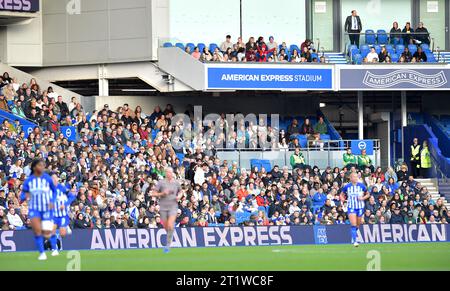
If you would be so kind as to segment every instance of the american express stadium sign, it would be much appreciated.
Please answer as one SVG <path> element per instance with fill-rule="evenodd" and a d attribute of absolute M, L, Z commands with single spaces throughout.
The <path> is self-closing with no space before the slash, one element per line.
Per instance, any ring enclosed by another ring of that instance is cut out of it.
<path fill-rule="evenodd" d="M 333 72 L 332 68 L 321 68 L 307 67 L 299 65 L 288 65 L 283 68 L 279 67 L 264 66 L 256 67 L 207 67 L 207 89 L 229 89 L 256 90 L 260 89 L 269 90 L 333 90 Z"/>

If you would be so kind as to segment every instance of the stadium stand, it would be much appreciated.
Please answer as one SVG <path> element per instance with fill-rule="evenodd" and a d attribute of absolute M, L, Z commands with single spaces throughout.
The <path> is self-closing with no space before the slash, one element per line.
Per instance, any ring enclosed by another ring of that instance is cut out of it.
<path fill-rule="evenodd" d="M 138 106 L 134 111 L 126 104 L 115 110 L 106 105 L 102 110 L 90 113 L 85 112 L 75 98 L 68 104 L 57 97 L 52 97 L 37 84 L 24 84 L 8 93 L 12 80 L 6 73 L 2 79 L 2 96 L 9 96 L 5 107 L 0 112 L 3 119 L 0 131 L 1 182 L 0 195 L 0 229 L 26 229 L 31 226 L 27 214 L 27 203 L 19 199 L 21 184 L 30 170 L 29 164 L 36 157 L 44 158 L 50 171 L 56 172 L 69 189 L 78 196 L 72 205 L 71 227 L 76 229 L 99 228 L 153 228 L 162 227 L 155 199 L 149 195 L 156 181 L 164 175 L 163 167 L 172 166 L 178 177 L 182 179 L 183 197 L 179 205 L 177 226 L 235 225 L 292 225 L 347 224 L 346 203 L 341 200 L 340 189 L 347 181 L 351 170 L 357 170 L 368 187 L 372 196 L 366 204 L 364 223 L 427 223 L 431 218 L 438 223 L 445 223 L 449 220 L 445 198 L 433 195 L 419 180 L 409 177 L 406 164 L 397 172 L 391 168 L 383 169 L 379 166 L 374 169 L 361 165 L 354 169 L 350 166 L 342 168 L 321 168 L 301 162 L 301 158 L 292 157 L 293 171 L 287 167 L 281 168 L 264 159 L 252 159 L 250 170 L 238 167 L 235 163 L 217 158 L 214 149 L 225 146 L 224 140 L 205 141 L 198 136 L 179 150 L 170 138 L 172 131 L 183 125 L 170 123 L 176 111 L 170 104 L 162 111 L 158 106 L 153 112 L 143 113 Z M 326 119 L 318 126 L 317 117 L 283 117 L 279 126 L 289 135 L 288 148 L 294 148 L 297 139 L 303 148 L 308 139 L 315 136 L 319 139 L 340 139 L 339 135 Z M 78 138 L 70 142 L 60 130 L 62 125 L 75 126 Z M 7 210 L 14 207 L 21 221 L 8 219 Z M 30 123 L 34 126 L 32 132 L 24 132 L 23 128 Z M 233 140 L 232 147 L 237 146 L 237 140 Z M 274 148 L 286 146 L 273 144 Z"/>

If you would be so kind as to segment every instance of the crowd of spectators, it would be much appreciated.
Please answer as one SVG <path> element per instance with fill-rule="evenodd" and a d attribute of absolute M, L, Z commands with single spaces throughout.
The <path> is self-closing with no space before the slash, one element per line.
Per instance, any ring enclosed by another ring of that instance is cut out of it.
<path fill-rule="evenodd" d="M 160 218 L 158 200 L 150 195 L 159 179 L 164 178 L 164 167 L 172 167 L 181 184 L 183 196 L 180 200 L 176 224 L 180 227 L 216 225 L 302 225 L 347 223 L 347 203 L 339 191 L 348 181 L 350 172 L 356 172 L 367 186 L 372 196 L 366 203 L 364 218 L 365 223 L 448 223 L 448 212 L 441 199 L 433 200 L 426 187 L 413 179 L 405 165 L 396 173 L 391 167 L 385 171 L 366 163 L 355 166 L 350 163 L 344 168 L 320 168 L 308 164 L 301 157 L 297 139 L 288 142 L 294 147 L 292 168 L 275 166 L 270 170 L 254 168 L 250 169 L 240 168 L 235 161 L 220 160 L 215 154 L 214 148 L 217 140 L 204 139 L 201 131 L 194 137 L 182 137 L 193 142 L 182 142 L 182 147 L 175 147 L 172 135 L 180 130 L 181 124 L 171 122 L 175 112 L 170 103 L 162 111 L 159 106 L 147 116 L 138 105 L 134 111 L 126 104 L 114 110 L 105 105 L 103 109 L 87 114 L 75 97 L 68 105 L 50 89 L 42 91 L 33 79 L 27 84 L 20 85 L 4 73 L 2 80 L 1 95 L 7 110 L 22 113 L 40 124 L 26 137 L 18 122 L 3 121 L 0 128 L 0 229 L 25 229 L 30 227 L 27 201 L 20 201 L 23 182 L 30 173 L 30 162 L 37 157 L 43 158 L 49 171 L 57 174 L 64 185 L 78 197 L 71 205 L 71 227 L 77 229 L 100 228 L 153 228 L 162 227 L 163 223 Z M 70 124 L 77 128 L 79 139 L 74 142 L 68 141 L 59 131 L 60 124 Z M 216 123 L 211 123 L 204 131 L 211 130 L 226 123 L 222 116 Z M 265 131 L 267 135 L 279 134 L 275 131 Z M 298 130 L 290 126 L 289 135 Z M 305 128 L 311 131 L 311 126 L 305 121 Z M 316 126 L 316 132 L 324 129 Z M 157 135 L 151 134 L 157 128 Z M 219 138 L 219 144 L 225 142 Z"/>
<path fill-rule="evenodd" d="M 261 36 L 257 39 L 250 37 L 246 44 L 241 37 L 238 37 L 236 42 L 233 42 L 230 35 L 227 35 L 225 41 L 219 46 L 214 46 L 212 51 L 206 46 L 202 49 L 197 46 L 186 46 L 184 51 L 193 57 L 203 62 L 249 62 L 304 63 L 315 63 L 319 62 L 326 63 L 326 58 L 318 55 L 313 43 L 310 39 L 306 39 L 300 46 L 288 46 L 284 41 L 279 45 L 271 35 L 267 41 Z"/>

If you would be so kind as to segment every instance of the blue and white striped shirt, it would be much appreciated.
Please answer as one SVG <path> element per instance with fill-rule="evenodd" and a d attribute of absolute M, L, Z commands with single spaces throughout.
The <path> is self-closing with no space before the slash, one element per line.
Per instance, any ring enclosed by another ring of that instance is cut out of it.
<path fill-rule="evenodd" d="M 362 183 L 359 183 L 359 182 L 354 185 L 351 183 L 346 184 L 342 189 L 343 193 L 347 194 L 348 205 L 348 208 L 357 209 L 363 209 L 365 204 L 364 205 L 364 201 L 358 199 L 359 197 L 363 197 L 367 191 L 367 190 L 366 186 Z"/>
<path fill-rule="evenodd" d="M 76 197 L 73 193 L 69 192 L 67 188 L 63 185 L 62 184 L 58 184 L 56 188 L 56 195 L 54 213 L 54 217 L 64 217 L 68 215 L 70 207 L 70 204 L 74 201 Z"/>
<path fill-rule="evenodd" d="M 50 176 L 46 172 L 43 175 L 39 177 L 32 175 L 25 180 L 22 191 L 23 191 L 22 196 L 25 196 L 26 192 L 30 194 L 29 206 L 29 210 L 44 212 L 50 211 L 49 207 L 49 203 L 54 203 L 56 195 L 56 188 Z"/>

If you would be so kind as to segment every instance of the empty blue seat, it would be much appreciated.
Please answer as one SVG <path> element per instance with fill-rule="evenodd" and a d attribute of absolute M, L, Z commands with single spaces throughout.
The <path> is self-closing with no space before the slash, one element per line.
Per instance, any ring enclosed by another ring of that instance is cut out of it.
<path fill-rule="evenodd" d="M 369 29 L 365 31 L 365 43 L 370 45 L 374 45 L 376 43 L 376 39 L 375 32 L 373 30 Z"/>
<path fill-rule="evenodd" d="M 351 55 L 351 51 L 359 48 L 355 45 L 350 45 L 348 48 L 347 53 L 349 57 Z"/>
<path fill-rule="evenodd" d="M 170 42 L 165 42 L 163 45 L 163 47 L 173 47 L 172 43 Z"/>
<path fill-rule="evenodd" d="M 360 54 L 360 50 L 357 48 L 355 48 L 350 51 L 350 56 L 353 58 L 354 55 L 359 54 Z"/>
<path fill-rule="evenodd" d="M 355 54 L 353 57 L 353 63 L 356 64 L 362 64 L 363 58 L 361 54 Z"/>
<path fill-rule="evenodd" d="M 392 54 L 391 55 L 391 61 L 394 63 L 398 62 L 399 58 L 398 54 L 394 53 Z"/>
<path fill-rule="evenodd" d="M 321 134 L 320 137 L 321 140 L 325 141 L 329 141 L 331 139 L 330 136 L 331 135 L 325 134 Z"/>
<path fill-rule="evenodd" d="M 213 52 L 214 52 L 215 49 L 219 47 L 216 43 L 210 43 L 209 48 L 210 51 Z"/>
<path fill-rule="evenodd" d="M 360 48 L 360 53 L 363 59 L 364 58 L 365 58 L 370 51 L 370 47 L 367 45 L 361 45 Z"/>
<path fill-rule="evenodd" d="M 388 42 L 388 37 L 386 31 L 382 29 L 378 29 L 380 30 L 377 30 L 377 38 L 378 44 L 387 44 Z"/>
<path fill-rule="evenodd" d="M 429 52 L 426 52 L 427 60 L 428 63 L 436 63 L 437 61 L 433 53 Z"/>
<path fill-rule="evenodd" d="M 175 46 L 183 50 L 185 50 L 185 48 L 184 44 L 180 43 L 176 43 Z"/>
<path fill-rule="evenodd" d="M 405 46 L 401 44 L 397 44 L 399 45 L 396 45 L 396 53 L 399 54 L 403 53 Z"/>
<path fill-rule="evenodd" d="M 414 44 L 409 44 L 408 47 L 409 50 L 412 55 L 417 51 L 417 46 Z"/>

